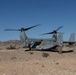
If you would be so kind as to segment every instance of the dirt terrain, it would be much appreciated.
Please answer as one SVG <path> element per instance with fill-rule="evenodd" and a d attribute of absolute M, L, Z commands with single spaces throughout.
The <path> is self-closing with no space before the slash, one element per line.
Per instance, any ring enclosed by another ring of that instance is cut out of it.
<path fill-rule="evenodd" d="M 49 51 L 35 51 L 37 50 L 31 51 L 27 51 L 27 49 L 25 48 L 21 48 L 20 42 L 18 41 L 10 41 L 6 42 L 0 42 L 0 75 L 76 75 L 76 54 L 74 51 L 73 53 L 73 48 L 64 47 L 63 49 L 63 53 L 61 54 L 57 53 L 59 52 Z M 14 49 L 10 49 L 10 46 L 15 47 Z"/>

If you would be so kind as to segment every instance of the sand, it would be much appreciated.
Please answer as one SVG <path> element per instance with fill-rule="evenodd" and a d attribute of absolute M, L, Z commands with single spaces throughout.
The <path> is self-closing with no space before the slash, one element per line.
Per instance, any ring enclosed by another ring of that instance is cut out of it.
<path fill-rule="evenodd" d="M 76 75 L 76 53 L 73 52 L 71 48 L 64 47 L 63 49 L 63 53 L 61 54 L 57 53 L 59 52 L 45 51 L 26 51 L 26 49 L 24 48 L 10 50 L 4 49 L 0 50 L 0 75 Z M 44 52 L 46 54 L 48 54 L 48 56 L 43 56 Z"/>

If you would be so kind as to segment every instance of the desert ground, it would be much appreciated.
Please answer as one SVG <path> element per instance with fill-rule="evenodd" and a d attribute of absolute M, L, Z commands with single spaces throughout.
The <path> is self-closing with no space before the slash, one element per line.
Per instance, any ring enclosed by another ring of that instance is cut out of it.
<path fill-rule="evenodd" d="M 74 51 L 73 53 L 73 48 L 65 47 L 63 47 L 63 53 L 61 54 L 57 53 L 59 52 L 51 51 L 36 51 L 38 50 L 27 51 L 27 48 L 22 48 L 20 44 L 20 42 L 16 41 L 8 41 L 6 42 L 0 42 L 0 75 L 76 75 L 76 54 Z M 10 49 L 10 46 L 17 47 L 14 49 Z"/>

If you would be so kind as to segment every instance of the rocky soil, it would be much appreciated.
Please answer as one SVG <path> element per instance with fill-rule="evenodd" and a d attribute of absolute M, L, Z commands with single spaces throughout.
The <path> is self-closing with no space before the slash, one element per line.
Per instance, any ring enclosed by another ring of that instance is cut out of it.
<path fill-rule="evenodd" d="M 51 51 L 35 51 L 37 50 L 31 51 L 27 51 L 27 48 L 22 48 L 20 44 L 20 41 L 16 40 L 15 41 L 9 40 L 11 41 L 4 42 L 0 42 L 0 75 L 76 75 L 76 54 L 74 51 L 73 53 L 73 48 L 65 47 L 63 47 L 63 53 L 61 54 L 57 53 L 59 52 Z M 14 47 L 14 49 L 10 49 L 10 46 Z"/>

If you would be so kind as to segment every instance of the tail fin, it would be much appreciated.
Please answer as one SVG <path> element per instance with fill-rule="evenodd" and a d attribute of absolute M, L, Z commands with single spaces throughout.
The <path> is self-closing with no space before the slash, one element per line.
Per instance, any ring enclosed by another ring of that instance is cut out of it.
<path fill-rule="evenodd" d="M 28 39 L 26 35 L 25 31 L 22 31 L 20 34 L 20 38 L 22 46 L 22 47 L 26 47 L 27 41 Z"/>
<path fill-rule="evenodd" d="M 69 42 L 73 42 L 71 43 L 75 42 L 75 33 L 71 33 L 69 40 Z"/>
<path fill-rule="evenodd" d="M 63 33 L 61 32 L 58 33 L 58 37 L 57 41 L 59 45 L 62 45 L 63 43 Z"/>
<path fill-rule="evenodd" d="M 73 50 L 76 54 L 75 45 L 75 33 L 71 33 L 69 40 L 69 43 L 70 47 L 73 47 Z"/>

